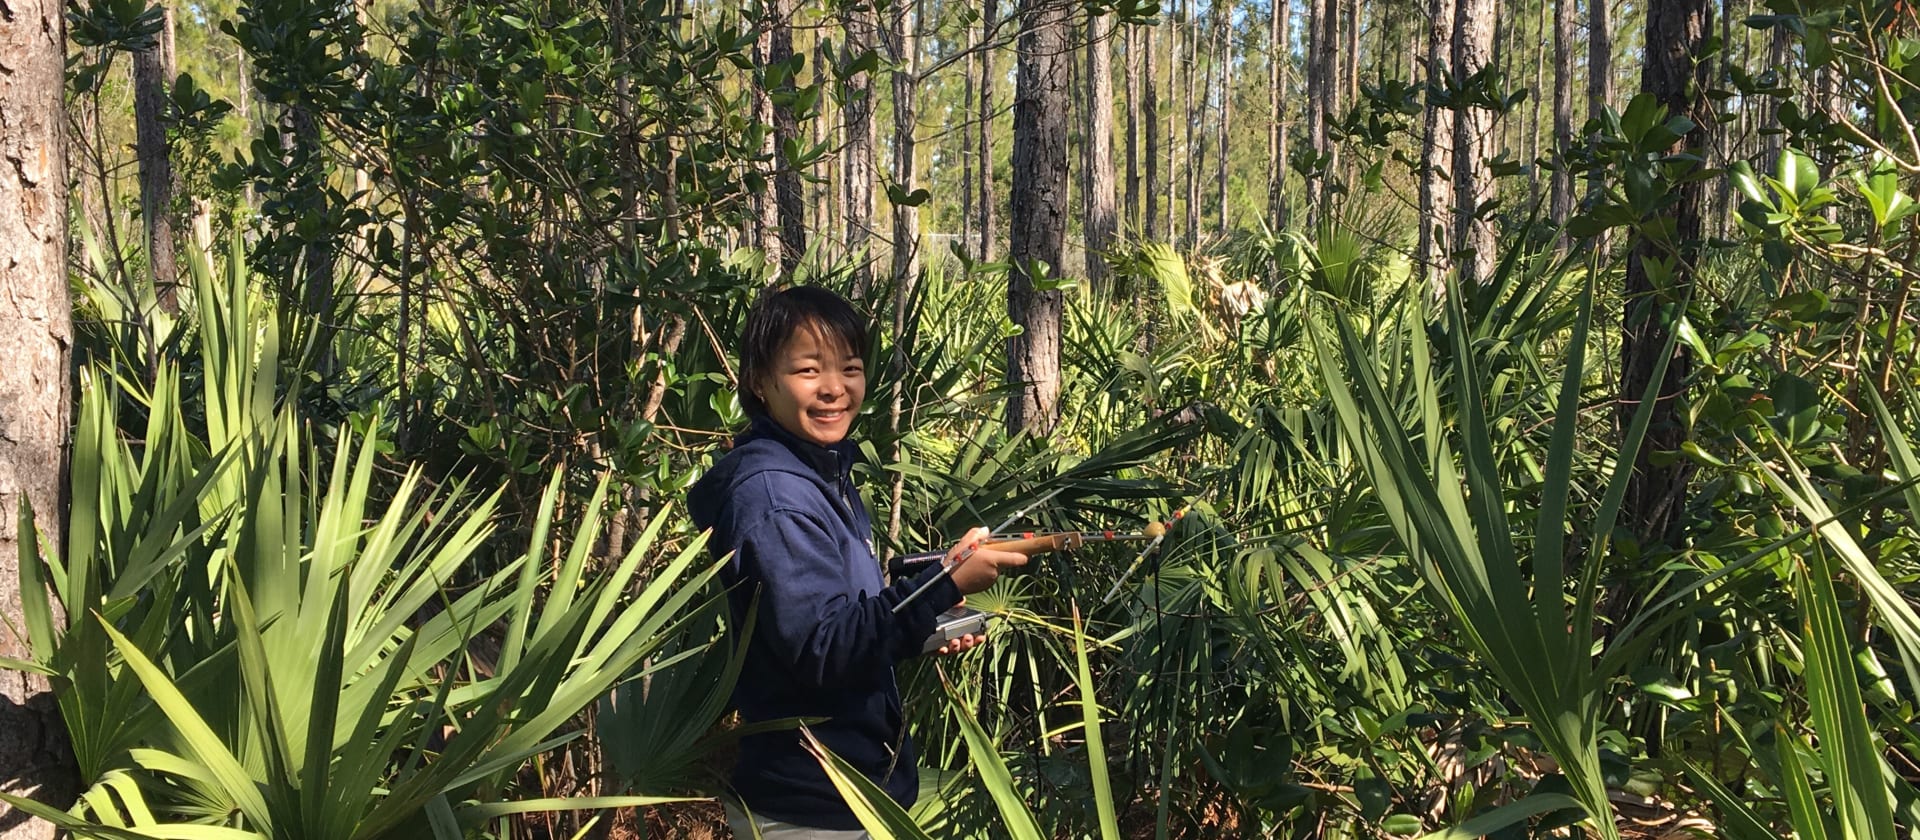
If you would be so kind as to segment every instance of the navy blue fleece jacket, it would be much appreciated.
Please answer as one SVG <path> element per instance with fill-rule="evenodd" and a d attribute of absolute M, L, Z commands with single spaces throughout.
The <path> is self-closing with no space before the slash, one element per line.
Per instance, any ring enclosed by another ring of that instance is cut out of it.
<path fill-rule="evenodd" d="M 709 546 L 715 557 L 732 555 L 722 572 L 737 627 L 758 592 L 758 614 L 734 701 L 745 722 L 795 717 L 825 717 L 811 729 L 831 749 L 889 792 L 904 807 L 918 795 L 915 750 L 906 735 L 893 664 L 918 654 L 938 615 L 961 599 L 950 578 L 943 578 L 897 614 L 892 608 L 938 573 L 938 563 L 914 578 L 888 587 L 872 548 L 872 524 L 850 475 L 858 450 L 850 441 L 823 448 L 801 440 L 762 417 L 690 491 L 689 511 L 697 527 L 712 530 Z M 736 793 L 756 815 L 827 830 L 861 827 L 793 729 L 745 737 L 732 781 Z"/>

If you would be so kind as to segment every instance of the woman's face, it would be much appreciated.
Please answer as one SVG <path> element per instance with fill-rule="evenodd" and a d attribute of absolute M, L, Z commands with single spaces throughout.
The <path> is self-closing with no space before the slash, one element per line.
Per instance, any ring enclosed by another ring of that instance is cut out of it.
<path fill-rule="evenodd" d="M 863 359 L 842 341 L 828 335 L 811 322 L 793 333 L 772 360 L 768 370 L 753 386 L 755 395 L 765 404 L 769 417 L 789 432 L 816 445 L 827 446 L 845 439 L 863 398 L 866 382 Z"/>

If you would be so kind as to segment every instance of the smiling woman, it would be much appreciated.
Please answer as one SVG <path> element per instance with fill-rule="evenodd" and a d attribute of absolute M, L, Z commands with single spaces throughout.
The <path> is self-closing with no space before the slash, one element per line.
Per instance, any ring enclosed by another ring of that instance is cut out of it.
<path fill-rule="evenodd" d="M 816 320 L 803 323 L 774 355 L 768 368 L 758 374 L 749 386 L 769 418 L 789 432 L 815 445 L 830 446 L 845 439 L 863 400 L 866 384 L 865 364 L 859 351 L 843 334 L 834 333 Z"/>
<path fill-rule="evenodd" d="M 733 700 L 748 724 L 791 718 L 818 719 L 810 730 L 819 741 L 902 805 L 911 805 L 919 787 L 913 742 L 907 738 L 894 665 L 920 654 L 941 613 L 990 583 L 1001 566 L 1025 563 L 1024 556 L 983 548 L 961 555 L 961 545 L 917 575 L 889 586 L 872 548 L 872 523 L 851 476 L 858 448 L 847 436 L 867 389 L 862 354 L 868 344 L 865 323 L 845 300 L 823 288 L 805 286 L 767 293 L 747 317 L 741 348 L 741 402 L 753 419 L 752 426 L 690 492 L 689 511 L 698 527 L 712 530 L 711 552 L 728 560 L 722 570 L 736 627 L 752 627 Z M 731 814 L 737 834 L 775 836 L 790 828 L 859 832 L 860 825 L 797 732 L 781 729 L 745 736 L 731 781 L 741 809 Z M 966 635 L 938 651 L 951 654 L 971 648 L 979 638 Z"/>

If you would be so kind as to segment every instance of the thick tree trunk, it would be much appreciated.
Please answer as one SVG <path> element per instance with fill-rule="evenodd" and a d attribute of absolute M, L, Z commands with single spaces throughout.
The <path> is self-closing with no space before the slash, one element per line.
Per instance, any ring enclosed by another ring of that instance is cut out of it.
<path fill-rule="evenodd" d="M 918 65 L 916 40 L 913 31 L 916 20 L 912 5 L 901 1 L 892 11 L 887 43 L 894 69 L 891 74 L 893 115 L 892 166 L 891 177 L 898 189 L 910 195 L 917 187 L 916 149 Z M 903 300 L 908 296 L 919 272 L 919 208 L 906 203 L 889 202 L 892 209 L 892 272 L 898 299 Z"/>
<path fill-rule="evenodd" d="M 1672 332 L 1672 316 L 1666 307 L 1687 297 L 1702 231 L 1703 182 L 1694 179 L 1671 187 L 1676 200 L 1665 211 L 1672 222 L 1673 240 L 1636 237 L 1628 258 L 1622 326 L 1620 428 L 1624 433 L 1653 377 L 1654 367 Z M 1644 546 L 1674 546 L 1680 537 L 1690 461 L 1672 456 L 1686 439 L 1685 384 L 1692 359 L 1684 343 L 1677 343 L 1657 390 L 1647 436 L 1637 453 L 1622 513 Z M 1711 23 L 1711 0 L 1671 0 L 1648 7 L 1646 60 L 1640 88 L 1674 113 L 1692 119 L 1695 128 L 1669 150 L 1675 154 L 1703 149 L 1715 118 L 1706 95 L 1707 66 L 1695 57 L 1704 55 Z M 1657 286 L 1646 264 L 1651 260 L 1671 261 L 1671 271 L 1664 286 Z"/>
<path fill-rule="evenodd" d="M 780 242 L 779 262 L 784 276 L 791 277 L 806 249 L 805 200 L 803 180 L 798 170 L 782 161 L 775 166 L 773 186 L 777 207 L 778 238 Z M 795 6 L 792 0 L 768 0 L 774 14 L 767 58 L 776 65 L 788 64 L 794 55 L 792 21 Z M 786 102 L 775 101 L 772 106 L 774 137 L 779 149 L 798 144 L 800 133 L 799 123 L 789 98 Z M 779 90 L 791 95 L 797 88 L 795 75 L 787 74 Z"/>
<path fill-rule="evenodd" d="M 844 142 L 843 147 L 843 206 L 846 250 L 854 259 L 853 281 L 856 292 L 863 295 L 873 288 L 870 247 L 875 213 L 876 133 L 872 74 L 864 70 L 846 77 L 846 95 L 843 107 Z M 871 6 L 854 4 L 843 13 L 847 51 L 850 57 L 858 57 L 877 46 L 877 24 Z"/>
<path fill-rule="evenodd" d="M 1419 192 L 1420 220 L 1414 263 L 1436 300 L 1445 293 L 1447 275 L 1452 269 L 1453 180 L 1452 175 L 1454 118 L 1451 111 L 1433 104 L 1435 90 L 1448 84 L 1451 74 L 1453 21 L 1455 0 L 1428 0 L 1429 20 L 1426 59 L 1429 92 L 1424 115 L 1424 140 Z"/>
<path fill-rule="evenodd" d="M 1110 15 L 1095 15 L 1089 19 L 1087 51 L 1087 117 L 1085 144 L 1087 172 L 1086 176 L 1087 192 L 1083 199 L 1086 251 L 1085 260 L 1088 283 L 1092 289 L 1101 290 L 1107 278 L 1104 256 L 1112 246 L 1117 229 L 1115 176 L 1112 151 L 1113 103 L 1111 56 L 1114 21 Z"/>
<path fill-rule="evenodd" d="M 1217 164 L 1216 174 L 1217 186 L 1217 232 L 1224 238 L 1228 230 L 1230 221 L 1228 202 L 1228 166 L 1232 92 L 1232 49 L 1231 32 L 1232 0 L 1219 0 L 1216 15 L 1216 59 L 1220 69 Z"/>
<path fill-rule="evenodd" d="M 1161 174 L 1160 127 L 1156 38 L 1151 30 L 1141 35 L 1144 43 L 1142 105 L 1145 187 L 1142 205 L 1143 230 L 1145 238 L 1150 241 L 1158 241 L 1160 236 L 1160 199 L 1163 194 Z"/>
<path fill-rule="evenodd" d="M 1326 54 L 1330 49 L 1327 39 L 1330 0 L 1309 0 L 1307 21 L 1309 37 L 1306 49 L 1306 102 L 1305 125 L 1306 139 L 1315 163 L 1305 170 L 1305 199 L 1308 227 L 1315 227 L 1324 217 L 1324 189 L 1328 166 L 1322 165 L 1327 149 L 1325 121 L 1328 115 L 1329 83 L 1325 69 L 1327 65 Z"/>
<path fill-rule="evenodd" d="M 30 502 L 44 545 L 62 553 L 66 500 L 66 452 L 72 336 L 66 255 L 68 202 L 63 101 L 66 44 L 62 4 L 53 0 L 10 0 L 0 24 L 0 186 L 0 312 L 0 355 L 9 361 L 0 368 L 0 619 L 5 628 L 23 628 L 22 599 L 44 596 L 19 590 L 18 542 L 35 538 L 17 531 L 20 504 Z M 77 773 L 54 696 L 44 677 L 0 669 L 0 789 L 65 810 L 78 792 Z M 43 840 L 54 836 L 53 826 L 0 804 L 0 839 Z M 31 660 L 30 647 L 12 629 L 0 629 L 0 656 Z"/>
<path fill-rule="evenodd" d="M 174 198 L 176 182 L 166 130 L 167 104 L 175 66 L 172 8 L 163 6 L 163 23 L 151 47 L 133 53 L 133 91 L 141 207 L 149 265 L 149 275 L 154 285 L 159 306 L 169 312 L 178 313 Z"/>
<path fill-rule="evenodd" d="M 994 173 L 992 152 L 993 92 L 995 88 L 994 69 L 995 48 L 987 46 L 982 49 L 980 58 L 981 72 L 977 88 L 979 100 L 978 141 L 979 190 L 978 204 L 980 241 L 977 258 L 984 262 L 992 259 L 995 231 Z M 995 42 L 998 28 L 996 0 L 985 0 L 983 16 L 983 44 L 990 45 Z"/>
<path fill-rule="evenodd" d="M 1496 184 L 1487 163 L 1497 156 L 1495 113 L 1487 108 L 1463 107 L 1455 110 L 1453 175 L 1454 179 L 1454 249 L 1458 255 L 1461 288 L 1472 288 L 1486 279 L 1496 259 L 1495 233 L 1490 216 L 1481 210 L 1496 197 Z M 1484 69 L 1492 60 L 1494 29 L 1499 12 L 1493 0 L 1457 0 L 1452 41 L 1454 79 L 1459 83 Z"/>
<path fill-rule="evenodd" d="M 1010 431 L 1047 434 L 1058 420 L 1059 375 L 1063 292 L 1038 288 L 1034 270 L 1058 277 L 1068 212 L 1067 103 L 1068 7 L 1063 0 L 1037 0 L 1026 5 L 1022 13 L 1014 118 L 1008 315 L 1022 332 L 1008 339 L 1007 380 L 1017 386 L 1008 402 L 1007 423 Z"/>
<path fill-rule="evenodd" d="M 1573 56 L 1575 29 L 1575 0 L 1555 0 L 1553 45 L 1554 49 L 1553 127 L 1554 153 L 1561 156 L 1571 147 L 1573 140 L 1572 108 Z M 1563 225 L 1573 212 L 1573 186 L 1570 172 L 1561 167 L 1553 170 L 1550 197 L 1550 216 L 1555 225 Z"/>
<path fill-rule="evenodd" d="M 1269 73 L 1269 117 L 1267 176 L 1268 184 L 1268 210 L 1271 228 L 1276 231 L 1283 230 L 1288 222 L 1288 206 L 1285 189 L 1287 166 L 1287 68 L 1291 54 L 1289 32 L 1290 0 L 1274 0 L 1272 18 L 1270 22 Z"/>
<path fill-rule="evenodd" d="M 1588 4 L 1589 16 L 1587 114 L 1589 120 L 1600 118 L 1612 99 L 1611 64 L 1613 48 L 1610 23 L 1609 0 L 1584 0 Z M 1589 181 L 1588 194 L 1590 202 L 1604 187 L 1604 177 L 1597 175 Z M 1605 249 L 1604 233 L 1595 243 L 1596 248 Z"/>

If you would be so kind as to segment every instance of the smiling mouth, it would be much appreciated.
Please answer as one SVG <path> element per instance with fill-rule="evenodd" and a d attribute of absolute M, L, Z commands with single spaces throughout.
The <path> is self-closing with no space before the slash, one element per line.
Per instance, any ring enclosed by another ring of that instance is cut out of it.
<path fill-rule="evenodd" d="M 837 410 L 829 411 L 815 410 L 808 413 L 816 420 L 828 422 L 836 421 L 844 417 L 846 414 L 845 410 Z"/>

